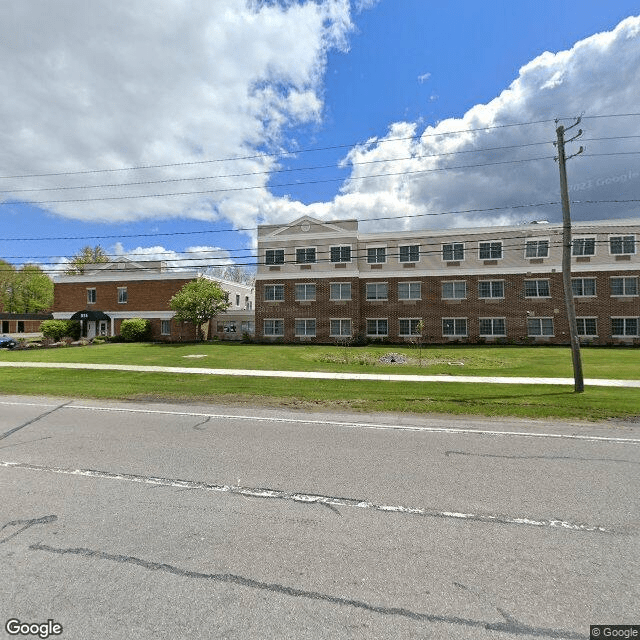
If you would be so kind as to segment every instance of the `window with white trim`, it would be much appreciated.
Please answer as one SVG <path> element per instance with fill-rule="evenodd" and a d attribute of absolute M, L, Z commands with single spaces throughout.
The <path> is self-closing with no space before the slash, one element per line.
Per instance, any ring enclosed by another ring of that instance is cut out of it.
<path fill-rule="evenodd" d="M 367 333 L 368 336 L 388 336 L 388 318 L 382 319 L 366 319 Z"/>
<path fill-rule="evenodd" d="M 577 257 L 590 256 L 595 256 L 595 249 L 596 237 L 586 237 L 584 238 L 574 238 L 572 241 L 572 255 Z"/>
<path fill-rule="evenodd" d="M 366 300 L 388 300 L 388 285 L 385 281 L 385 283 L 366 283 Z"/>
<path fill-rule="evenodd" d="M 611 296 L 638 296 L 638 277 L 611 277 L 610 282 Z"/>
<path fill-rule="evenodd" d="M 479 318 L 479 335 L 484 337 L 499 336 L 506 336 L 506 327 L 505 318 Z"/>
<path fill-rule="evenodd" d="M 330 337 L 340 337 L 351 336 L 351 319 L 337 318 L 330 318 Z"/>
<path fill-rule="evenodd" d="M 330 249 L 330 259 L 332 263 L 346 263 L 351 262 L 351 245 L 345 246 L 332 246 Z"/>
<path fill-rule="evenodd" d="M 118 303 L 120 304 L 124 304 L 128 302 L 128 296 L 127 287 L 119 287 L 117 288 L 118 298 Z"/>
<path fill-rule="evenodd" d="M 487 260 L 502 259 L 503 256 L 502 251 L 502 241 L 488 241 L 486 242 L 479 242 L 479 259 L 483 260 Z"/>
<path fill-rule="evenodd" d="M 398 300 L 421 300 L 421 282 L 418 281 L 414 282 L 398 282 Z"/>
<path fill-rule="evenodd" d="M 478 298 L 504 298 L 504 280 L 487 280 L 487 281 L 478 281 Z"/>
<path fill-rule="evenodd" d="M 525 290 L 525 297 L 550 297 L 550 288 L 548 280 L 524 280 Z"/>
<path fill-rule="evenodd" d="M 612 328 L 611 333 L 612 337 L 626 337 L 630 336 L 634 337 L 638 336 L 638 318 L 611 318 Z"/>
<path fill-rule="evenodd" d="M 466 298 L 466 281 L 447 281 L 441 283 L 442 287 L 442 299 L 462 299 Z"/>
<path fill-rule="evenodd" d="M 525 258 L 543 258 L 548 257 L 549 253 L 549 239 L 543 240 L 527 240 L 525 247 Z"/>
<path fill-rule="evenodd" d="M 337 300 L 351 300 L 351 282 L 341 282 L 339 283 L 330 283 L 330 300 L 336 301 Z"/>
<path fill-rule="evenodd" d="M 285 260 L 285 254 L 284 249 L 267 249 L 265 253 L 265 265 L 275 265 L 284 264 Z"/>
<path fill-rule="evenodd" d="M 577 328 L 577 332 L 579 336 L 591 336 L 589 337 L 597 336 L 597 318 L 593 317 L 576 317 Z"/>
<path fill-rule="evenodd" d="M 255 322 L 253 321 L 242 321 L 241 324 L 241 329 L 242 333 L 254 334 L 255 332 Z"/>
<path fill-rule="evenodd" d="M 298 318 L 295 321 L 295 333 L 296 337 L 316 337 L 316 319 L 302 318 L 304 319 Z"/>
<path fill-rule="evenodd" d="M 295 301 L 314 301 L 316 298 L 316 283 L 303 283 L 301 284 L 295 284 Z"/>
<path fill-rule="evenodd" d="M 284 284 L 276 284 L 274 285 L 265 285 L 264 290 L 264 297 L 265 301 L 284 301 Z"/>
<path fill-rule="evenodd" d="M 370 264 L 377 264 L 386 262 L 386 247 L 368 247 L 367 250 L 367 262 Z"/>
<path fill-rule="evenodd" d="M 95 304 L 97 299 L 96 289 L 94 288 L 87 288 L 87 304 Z"/>
<path fill-rule="evenodd" d="M 263 324 L 263 334 L 266 336 L 284 336 L 284 319 L 264 319 Z"/>
<path fill-rule="evenodd" d="M 462 337 L 467 336 L 467 318 L 442 318 L 442 330 L 443 336 L 453 336 Z"/>
<path fill-rule="evenodd" d="M 572 278 L 572 291 L 574 296 L 579 297 L 592 297 L 596 295 L 596 282 L 595 278 Z"/>
<path fill-rule="evenodd" d="M 296 248 L 296 264 L 305 264 L 316 263 L 316 247 L 305 247 L 303 248 Z"/>
<path fill-rule="evenodd" d="M 161 335 L 171 335 L 171 320 L 161 320 Z"/>
<path fill-rule="evenodd" d="M 554 336 L 554 327 L 553 318 L 527 318 L 527 324 L 528 336 L 534 337 L 541 336 Z"/>
<path fill-rule="evenodd" d="M 609 239 L 610 253 L 613 255 L 627 255 L 636 253 L 635 246 L 635 235 L 626 235 L 624 236 L 611 236 Z"/>
<path fill-rule="evenodd" d="M 403 263 L 408 262 L 418 262 L 420 258 L 420 245 L 404 245 L 399 247 L 399 262 Z"/>
<path fill-rule="evenodd" d="M 445 261 L 460 261 L 464 260 L 464 243 L 443 243 L 442 246 L 442 259 Z"/>
<path fill-rule="evenodd" d="M 399 336 L 403 337 L 412 336 L 416 336 L 421 335 L 420 327 L 421 319 L 419 318 L 399 318 Z"/>

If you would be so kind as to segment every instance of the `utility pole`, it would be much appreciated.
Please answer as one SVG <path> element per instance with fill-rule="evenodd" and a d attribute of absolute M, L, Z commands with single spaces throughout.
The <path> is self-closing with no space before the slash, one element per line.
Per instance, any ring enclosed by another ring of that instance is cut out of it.
<path fill-rule="evenodd" d="M 569 326 L 573 365 L 575 392 L 581 394 L 584 390 L 584 385 L 580 349 L 571 279 L 571 250 L 572 246 L 570 209 L 566 169 L 566 160 L 583 152 L 584 148 L 581 146 L 578 152 L 568 158 L 565 155 L 565 143 L 564 136 L 565 132 L 579 124 L 582 118 L 578 118 L 572 126 L 565 130 L 564 126 L 560 125 L 556 128 L 559 167 L 560 171 L 560 184 L 563 218 L 563 246 L 562 269 L 565 304 Z M 577 134 L 567 142 L 571 142 L 582 135 L 581 128 Z"/>

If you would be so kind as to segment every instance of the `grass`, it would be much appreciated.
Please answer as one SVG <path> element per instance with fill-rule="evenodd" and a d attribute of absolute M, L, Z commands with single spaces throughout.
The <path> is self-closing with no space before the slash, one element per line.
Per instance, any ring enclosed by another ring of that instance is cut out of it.
<path fill-rule="evenodd" d="M 574 394 L 572 386 L 444 383 L 424 383 L 266 378 L 77 370 L 11 369 L 0 368 L 0 393 L 142 400 L 204 402 L 257 403 L 306 409 L 335 408 L 372 412 L 385 411 L 418 413 L 600 420 L 615 418 L 636 419 L 640 417 L 640 390 L 590 387 L 582 394 Z M 333 371 L 337 372 L 402 373 L 495 376 L 572 377 L 570 349 L 558 347 L 493 347 L 481 346 L 429 347 L 424 350 L 421 367 L 415 349 L 393 346 L 350 348 L 318 346 L 252 345 L 216 343 L 175 345 L 114 344 L 77 348 L 0 352 L 0 361 L 79 362 L 194 367 Z M 640 379 L 640 350 L 592 348 L 582 350 L 585 378 Z M 390 351 L 415 359 L 404 365 L 380 364 L 379 358 Z"/>

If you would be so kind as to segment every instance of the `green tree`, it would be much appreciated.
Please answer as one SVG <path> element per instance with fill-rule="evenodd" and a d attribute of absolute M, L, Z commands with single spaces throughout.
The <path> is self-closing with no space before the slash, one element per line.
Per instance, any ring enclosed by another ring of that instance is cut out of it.
<path fill-rule="evenodd" d="M 198 339 L 202 339 L 202 325 L 213 318 L 219 313 L 226 310 L 229 306 L 226 292 L 215 282 L 204 277 L 200 277 L 184 285 L 181 290 L 172 297 L 169 304 L 170 308 L 175 312 L 175 319 L 179 321 L 185 321 L 193 323 L 196 327 L 196 332 Z"/>
<path fill-rule="evenodd" d="M 71 260 L 68 267 L 64 272 L 68 275 L 76 275 L 84 273 L 85 265 L 96 263 L 104 263 L 109 262 L 109 258 L 106 252 L 99 244 L 94 247 L 86 246 L 79 252 L 74 255 Z"/>
<path fill-rule="evenodd" d="M 11 312 L 10 308 L 12 305 L 13 292 L 15 281 L 15 266 L 3 260 L 0 260 L 0 307 L 5 312 Z"/>
<path fill-rule="evenodd" d="M 54 286 L 52 280 L 37 265 L 27 264 L 18 269 L 6 262 L 0 260 L 0 292 L 2 308 L 7 313 L 36 313 L 48 310 L 52 307 L 53 302 Z"/>

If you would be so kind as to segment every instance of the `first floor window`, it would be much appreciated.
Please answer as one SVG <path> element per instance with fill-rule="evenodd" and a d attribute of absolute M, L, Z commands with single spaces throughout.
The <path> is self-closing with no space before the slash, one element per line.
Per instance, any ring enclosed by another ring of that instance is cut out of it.
<path fill-rule="evenodd" d="M 366 283 L 366 300 L 388 300 L 388 287 L 387 283 Z"/>
<path fill-rule="evenodd" d="M 553 318 L 528 318 L 527 323 L 528 335 L 533 337 L 538 336 L 553 336 L 554 334 Z"/>
<path fill-rule="evenodd" d="M 577 332 L 579 336 L 597 336 L 597 319 L 592 317 L 576 317 L 577 328 Z"/>
<path fill-rule="evenodd" d="M 572 242 L 572 255 L 578 257 L 587 256 L 591 256 L 595 255 L 595 238 L 575 238 Z"/>
<path fill-rule="evenodd" d="M 418 262 L 419 260 L 420 249 L 419 245 L 408 245 L 404 246 L 399 246 L 399 262 Z"/>
<path fill-rule="evenodd" d="M 442 318 L 442 328 L 443 336 L 467 336 L 467 318 Z"/>
<path fill-rule="evenodd" d="M 171 320 L 161 320 L 161 335 L 170 335 L 171 333 Z"/>
<path fill-rule="evenodd" d="M 299 264 L 316 263 L 316 247 L 308 247 L 306 248 L 296 248 L 296 262 Z"/>
<path fill-rule="evenodd" d="M 241 324 L 241 329 L 242 333 L 254 334 L 255 332 L 255 323 L 252 321 L 242 321 Z"/>
<path fill-rule="evenodd" d="M 417 300 L 421 299 L 421 282 L 399 282 L 398 285 L 398 300 Z"/>
<path fill-rule="evenodd" d="M 217 321 L 217 333 L 237 333 L 237 325 L 236 321 Z"/>
<path fill-rule="evenodd" d="M 388 335 L 388 321 L 385 317 L 385 319 L 367 319 L 367 335 L 372 336 L 384 336 Z"/>
<path fill-rule="evenodd" d="M 548 257 L 549 249 L 549 240 L 532 240 L 526 242 L 525 253 L 525 258 L 541 258 Z"/>
<path fill-rule="evenodd" d="M 480 318 L 479 323 L 479 332 L 480 336 L 506 336 L 505 318 Z"/>
<path fill-rule="evenodd" d="M 504 281 L 500 280 L 478 281 L 478 298 L 504 298 Z"/>
<path fill-rule="evenodd" d="M 442 245 L 442 259 L 445 261 L 460 261 L 464 260 L 464 243 L 447 243 Z"/>
<path fill-rule="evenodd" d="M 399 318 L 399 336 L 414 336 L 421 335 L 421 319 L 417 318 Z"/>
<path fill-rule="evenodd" d="M 611 332 L 612 336 L 638 336 L 638 318 L 611 318 L 612 326 L 612 330 Z"/>
<path fill-rule="evenodd" d="M 525 297 L 549 297 L 550 295 L 549 280 L 525 280 Z"/>
<path fill-rule="evenodd" d="M 637 277 L 613 277 L 610 279 L 611 289 L 611 296 L 633 296 L 638 295 L 638 281 Z"/>
<path fill-rule="evenodd" d="M 277 265 L 284 264 L 285 258 L 284 249 L 267 249 L 265 255 L 265 263 L 268 265 Z"/>
<path fill-rule="evenodd" d="M 494 259 L 502 259 L 502 241 L 494 241 L 492 242 L 479 242 L 479 259 L 483 260 Z"/>
<path fill-rule="evenodd" d="M 336 300 L 351 300 L 351 282 L 344 282 L 342 283 L 330 283 L 330 299 L 335 301 Z"/>
<path fill-rule="evenodd" d="M 332 263 L 351 262 L 351 246 L 332 246 L 330 249 L 330 258 Z"/>
<path fill-rule="evenodd" d="M 351 336 L 351 319 L 330 319 L 330 336 L 332 337 Z"/>
<path fill-rule="evenodd" d="M 295 299 L 298 301 L 312 301 L 316 299 L 316 287 L 315 283 L 308 283 L 304 284 L 295 284 Z"/>
<path fill-rule="evenodd" d="M 462 299 L 466 298 L 466 281 L 453 281 L 449 282 L 442 282 L 442 299 Z"/>
<path fill-rule="evenodd" d="M 122 304 L 128 302 L 128 296 L 127 287 L 118 287 L 118 303 Z"/>
<path fill-rule="evenodd" d="M 635 254 L 635 235 L 627 235 L 625 236 L 614 236 L 610 237 L 610 254 L 616 255 Z"/>
<path fill-rule="evenodd" d="M 367 248 L 367 262 L 370 264 L 386 263 L 386 247 L 373 247 L 371 248 Z"/>
<path fill-rule="evenodd" d="M 264 292 L 264 297 L 265 301 L 284 301 L 284 284 L 279 284 L 277 285 L 265 285 Z"/>
<path fill-rule="evenodd" d="M 316 333 L 316 319 L 295 319 L 295 335 L 303 337 L 315 337 Z"/>
<path fill-rule="evenodd" d="M 263 330 L 265 336 L 284 336 L 284 319 L 264 319 Z"/>
<path fill-rule="evenodd" d="M 596 282 L 595 278 L 572 278 L 572 289 L 573 295 L 578 297 L 589 296 L 596 296 Z"/>
<path fill-rule="evenodd" d="M 87 291 L 87 303 L 90 304 L 95 304 L 97 299 L 96 290 L 95 288 L 88 288 Z"/>

